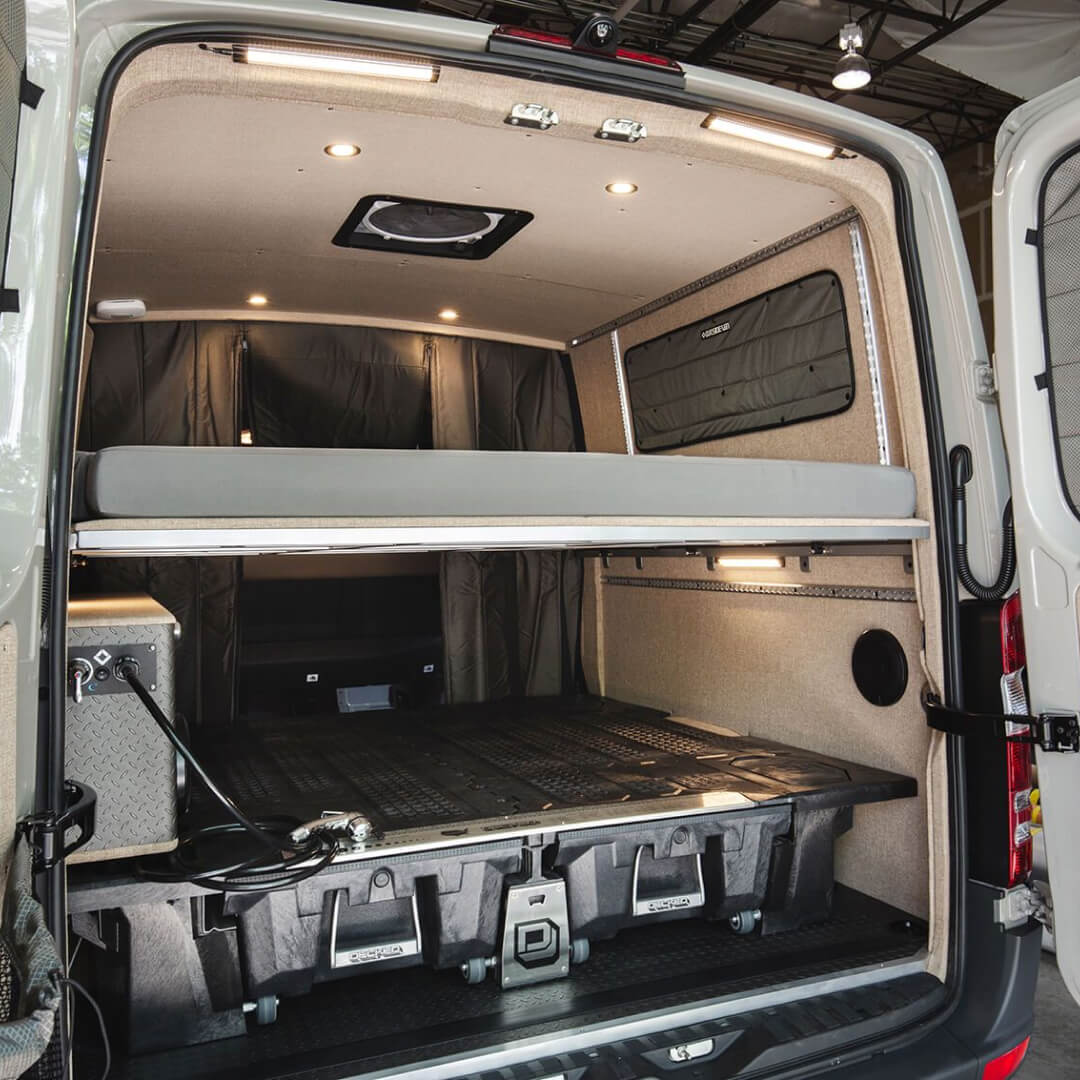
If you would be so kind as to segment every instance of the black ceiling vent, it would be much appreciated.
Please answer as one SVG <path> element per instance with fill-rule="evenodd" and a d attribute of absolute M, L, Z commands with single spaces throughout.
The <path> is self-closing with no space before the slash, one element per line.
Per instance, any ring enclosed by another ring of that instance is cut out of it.
<path fill-rule="evenodd" d="M 454 258 L 481 259 L 489 256 L 530 221 L 533 215 L 525 211 L 455 204 L 391 195 L 370 195 L 360 200 L 334 238 L 333 243 L 342 246 Z"/>

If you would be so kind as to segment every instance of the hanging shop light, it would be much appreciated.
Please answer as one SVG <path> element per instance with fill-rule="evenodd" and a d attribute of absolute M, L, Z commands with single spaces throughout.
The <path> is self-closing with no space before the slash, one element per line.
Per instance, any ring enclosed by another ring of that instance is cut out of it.
<path fill-rule="evenodd" d="M 862 29 L 858 22 L 850 21 L 843 26 L 839 33 L 839 46 L 844 54 L 837 63 L 832 81 L 833 86 L 837 89 L 847 91 L 857 90 L 866 86 L 871 80 L 872 75 L 869 63 L 858 51 L 864 44 Z"/>

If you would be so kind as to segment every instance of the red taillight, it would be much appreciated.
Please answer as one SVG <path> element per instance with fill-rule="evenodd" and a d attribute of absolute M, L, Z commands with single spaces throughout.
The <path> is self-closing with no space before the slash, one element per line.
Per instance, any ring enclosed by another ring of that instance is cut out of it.
<path fill-rule="evenodd" d="M 1008 674 L 1018 671 L 1026 665 L 1026 654 L 1019 592 L 1015 592 L 1005 602 L 1001 610 L 1000 621 L 1003 671 Z"/>
<path fill-rule="evenodd" d="M 680 65 L 672 59 L 659 55 L 646 53 L 620 47 L 616 51 L 616 58 L 624 61 L 662 68 L 677 73 L 681 73 L 682 69 Z"/>
<path fill-rule="evenodd" d="M 1008 813 L 1009 887 L 1017 885 L 1026 879 L 1032 870 L 1033 847 L 1031 832 L 1032 749 L 1029 744 L 1010 742 L 1006 744 L 1006 758 Z M 1000 627 L 1003 673 L 1001 681 L 1001 693 L 1004 712 L 1009 715 L 1028 715 L 1028 705 L 1024 677 L 1026 657 L 1019 593 L 1015 593 L 1001 606 Z M 1009 735 L 1030 735 L 1030 726 L 1020 723 L 1007 723 L 1006 730 Z"/>
<path fill-rule="evenodd" d="M 568 36 L 521 27 L 500 25 L 492 33 L 492 38 L 510 38 L 521 42 L 564 51 L 575 51 L 572 39 Z M 588 49 L 575 50 L 588 55 L 661 69 L 676 74 L 682 75 L 682 68 L 676 61 L 664 56 L 652 54 L 629 48 L 618 47 L 613 54 L 593 52 Z"/>
<path fill-rule="evenodd" d="M 570 50 L 572 46 L 572 41 L 568 36 L 520 27 L 501 25 L 493 31 L 492 36 L 517 39 L 539 45 Z"/>
<path fill-rule="evenodd" d="M 1005 1080 L 1014 1075 L 1025 1057 L 1030 1041 L 1030 1036 L 1017 1046 L 987 1063 L 984 1067 L 981 1080 Z"/>

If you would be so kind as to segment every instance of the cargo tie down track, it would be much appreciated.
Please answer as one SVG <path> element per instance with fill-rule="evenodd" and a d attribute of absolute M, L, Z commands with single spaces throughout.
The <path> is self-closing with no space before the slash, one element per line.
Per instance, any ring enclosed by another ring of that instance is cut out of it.
<path fill-rule="evenodd" d="M 374 837 L 364 845 L 365 852 L 452 846 L 527 831 L 586 827 L 797 802 L 803 809 L 821 809 L 914 796 L 914 779 L 750 736 L 735 736 L 648 708 L 595 697 L 514 699 L 481 704 L 327 717 L 255 717 L 230 739 L 217 742 L 207 756 L 211 771 L 249 813 L 266 815 L 286 813 L 307 821 L 329 810 L 363 813 L 373 824 Z"/>

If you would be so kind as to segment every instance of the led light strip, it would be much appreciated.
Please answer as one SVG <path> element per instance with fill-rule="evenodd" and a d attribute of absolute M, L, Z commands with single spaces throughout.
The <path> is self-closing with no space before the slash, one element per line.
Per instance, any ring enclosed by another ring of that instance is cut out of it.
<path fill-rule="evenodd" d="M 613 329 L 610 336 L 612 353 L 615 370 L 620 408 L 627 454 L 632 456 L 636 453 L 624 366 L 622 360 L 621 350 L 618 331 Z"/>
<path fill-rule="evenodd" d="M 869 279 L 860 223 L 855 219 L 849 225 L 854 267 L 868 359 L 869 375 L 880 464 L 888 466 L 891 462 L 887 417 L 885 409 L 878 344 L 870 292 Z"/>
<path fill-rule="evenodd" d="M 709 130 L 823 159 L 831 159 L 841 151 L 836 144 L 823 141 L 807 133 L 773 124 L 755 122 L 748 118 L 732 114 L 717 113 L 710 116 L 703 125 Z"/>
<path fill-rule="evenodd" d="M 692 591 L 850 600 L 881 601 L 899 603 L 912 603 L 916 601 L 915 590 L 907 588 L 877 588 L 866 586 L 745 583 L 696 579 L 677 579 L 606 575 L 601 577 L 601 584 L 617 586 Z"/>
<path fill-rule="evenodd" d="M 284 46 L 251 44 L 235 47 L 234 60 L 243 63 L 342 74 L 379 76 L 423 82 L 435 82 L 438 76 L 438 67 L 431 63 L 399 57 L 357 53 L 340 53 Z"/>

